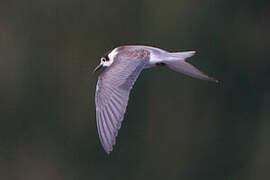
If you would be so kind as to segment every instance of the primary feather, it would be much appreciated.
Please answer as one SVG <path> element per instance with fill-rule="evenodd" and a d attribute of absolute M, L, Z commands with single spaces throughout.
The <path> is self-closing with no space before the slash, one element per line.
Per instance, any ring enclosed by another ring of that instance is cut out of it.
<path fill-rule="evenodd" d="M 135 52 L 125 52 L 126 54 L 119 55 L 114 58 L 113 64 L 102 73 L 99 77 L 97 85 L 95 100 L 96 104 L 96 108 L 97 126 L 99 135 L 102 145 L 107 153 L 111 152 L 119 129 L 125 113 L 128 102 L 130 91 L 133 85 L 137 79 L 140 73 L 149 59 L 149 54 L 145 51 L 137 51 Z"/>

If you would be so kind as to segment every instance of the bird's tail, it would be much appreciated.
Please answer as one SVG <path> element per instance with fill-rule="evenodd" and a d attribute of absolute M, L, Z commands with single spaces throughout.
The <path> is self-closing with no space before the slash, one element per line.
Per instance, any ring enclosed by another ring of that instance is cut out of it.
<path fill-rule="evenodd" d="M 190 57 L 194 55 L 195 53 L 195 51 L 188 51 L 186 52 L 181 52 L 169 53 L 169 58 L 163 62 L 168 66 L 168 67 L 178 72 L 180 72 L 184 74 L 198 79 L 211 81 L 214 82 L 218 82 L 218 80 L 208 76 L 199 70 L 191 64 L 187 62 L 186 61 L 185 59 Z"/>

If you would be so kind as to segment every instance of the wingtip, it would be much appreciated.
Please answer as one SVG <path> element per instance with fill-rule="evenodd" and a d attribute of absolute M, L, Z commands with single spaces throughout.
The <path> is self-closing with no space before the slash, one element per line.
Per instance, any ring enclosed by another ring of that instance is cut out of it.
<path fill-rule="evenodd" d="M 106 154 L 109 155 L 110 155 L 111 151 L 106 151 L 105 149 Z"/>
<path fill-rule="evenodd" d="M 216 83 L 220 83 L 220 81 L 214 78 L 212 78 L 208 79 L 212 82 Z"/>
<path fill-rule="evenodd" d="M 111 155 L 110 154 L 113 150 L 113 144 L 111 147 L 107 148 L 104 147 L 104 149 L 107 155 Z"/>

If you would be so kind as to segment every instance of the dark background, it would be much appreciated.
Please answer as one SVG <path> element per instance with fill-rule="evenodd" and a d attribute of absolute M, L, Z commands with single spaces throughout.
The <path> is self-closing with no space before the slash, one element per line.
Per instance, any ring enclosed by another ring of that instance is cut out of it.
<path fill-rule="evenodd" d="M 147 0 L 121 1 L 97 0 L 1 0 L 0 5 L 0 127 L 0 180 L 45 180 L 49 179 L 82 180 L 87 179 L 100 180 L 111 179 L 136 180 L 147 179 L 222 180 L 257 179 L 262 180 L 270 178 L 270 86 L 269 82 L 270 70 L 270 35 L 270 4 L 268 0 L 181 0 L 177 1 Z M 145 70 L 139 78 L 131 94 L 128 109 L 113 152 L 108 156 L 101 147 L 96 129 L 94 96 L 96 83 L 98 74 L 92 74 L 92 70 L 99 64 L 100 58 L 107 50 L 126 44 L 141 44 L 159 47 L 171 51 L 196 50 L 198 54 L 188 60 L 203 71 L 221 81 L 217 84 L 191 78 L 162 67 Z"/>

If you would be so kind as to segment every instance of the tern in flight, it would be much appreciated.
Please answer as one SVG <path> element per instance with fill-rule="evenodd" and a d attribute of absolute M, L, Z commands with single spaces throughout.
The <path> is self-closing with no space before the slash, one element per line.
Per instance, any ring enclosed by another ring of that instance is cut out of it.
<path fill-rule="evenodd" d="M 130 91 L 142 70 L 146 68 L 154 67 L 159 65 L 168 67 L 174 70 L 195 78 L 215 82 L 219 82 L 215 79 L 208 76 L 186 61 L 186 59 L 194 55 L 196 51 L 176 52 L 169 52 L 158 48 L 147 46 L 120 46 L 107 53 L 102 57 L 99 65 L 95 68 L 94 72 L 106 66 L 106 69 L 99 75 L 96 87 L 95 101 L 96 107 L 96 117 L 98 134 L 102 145 L 108 155 L 113 150 L 113 146 L 116 142 L 116 137 L 121 126 L 128 102 Z"/>

